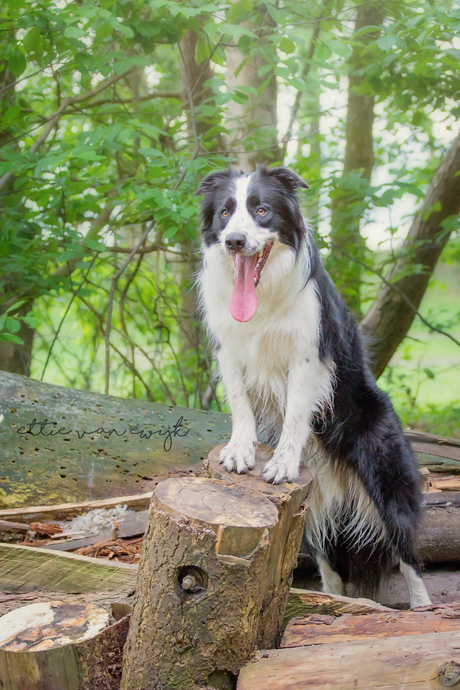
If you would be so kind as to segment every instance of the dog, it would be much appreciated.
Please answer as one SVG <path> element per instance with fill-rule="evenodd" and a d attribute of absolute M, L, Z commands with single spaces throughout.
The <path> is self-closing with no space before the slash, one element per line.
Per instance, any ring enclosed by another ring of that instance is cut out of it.
<path fill-rule="evenodd" d="M 196 193 L 202 196 L 202 263 L 198 279 L 199 304 L 215 353 L 232 415 L 232 436 L 218 458 L 228 472 L 246 473 L 254 467 L 258 431 L 276 448 L 263 470 L 264 480 L 275 483 L 296 482 L 301 461 L 306 461 L 315 476 L 306 519 L 305 538 L 319 566 L 324 592 L 343 595 L 347 581 L 354 585 L 354 593 L 375 594 L 382 576 L 398 563 L 409 590 L 411 608 L 430 604 L 414 546 L 422 499 L 416 462 L 388 396 L 376 386 L 358 328 L 324 268 L 310 228 L 301 215 L 297 189 L 309 187 L 295 172 L 283 167 L 259 167 L 251 175 L 231 168 L 207 175 Z"/>

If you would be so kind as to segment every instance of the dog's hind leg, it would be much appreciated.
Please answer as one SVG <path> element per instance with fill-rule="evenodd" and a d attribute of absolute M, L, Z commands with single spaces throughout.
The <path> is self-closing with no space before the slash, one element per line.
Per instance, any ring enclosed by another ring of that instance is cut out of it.
<path fill-rule="evenodd" d="M 400 560 L 400 570 L 406 582 L 409 591 L 410 603 L 410 607 L 411 609 L 416 607 L 430 605 L 431 603 L 430 599 L 420 573 L 415 567 L 406 563 L 402 560 Z"/>
<path fill-rule="evenodd" d="M 339 574 L 333 570 L 329 565 L 322 557 L 317 555 L 316 559 L 320 572 L 324 592 L 331 594 L 342 595 L 346 595 L 345 586 Z"/>

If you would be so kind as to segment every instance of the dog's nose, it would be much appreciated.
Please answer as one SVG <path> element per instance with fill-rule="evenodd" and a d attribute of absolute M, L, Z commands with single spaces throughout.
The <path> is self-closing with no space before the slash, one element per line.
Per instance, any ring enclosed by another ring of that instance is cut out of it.
<path fill-rule="evenodd" d="M 237 252 L 241 252 L 245 248 L 246 242 L 245 236 L 241 233 L 232 233 L 227 236 L 225 241 L 225 245 L 229 250 Z"/>

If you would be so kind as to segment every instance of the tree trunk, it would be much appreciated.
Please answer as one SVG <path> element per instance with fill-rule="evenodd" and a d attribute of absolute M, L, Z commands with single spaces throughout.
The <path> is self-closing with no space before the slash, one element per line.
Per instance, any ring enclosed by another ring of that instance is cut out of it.
<path fill-rule="evenodd" d="M 132 620 L 124 656 L 121 690 L 200 690 L 205 687 L 228 689 L 235 688 L 236 674 L 258 645 L 273 646 L 279 639 L 293 568 L 297 558 L 303 522 L 301 508 L 312 477 L 306 468 L 299 484 L 273 488 L 261 481 L 260 472 L 266 458 L 259 450 L 256 470 L 246 476 L 229 475 L 230 479 L 187 478 L 166 480 L 157 486 L 152 497 L 150 523 L 145 538 L 139 570 Z M 213 462 L 210 454 L 210 473 L 217 462 Z M 227 475 L 225 471 L 217 469 L 218 474 Z"/>
<path fill-rule="evenodd" d="M 201 106 L 206 103 L 210 104 L 213 93 L 209 86 L 205 86 L 205 82 L 212 78 L 214 74 L 209 61 L 205 60 L 198 65 L 195 58 L 195 53 L 198 37 L 195 31 L 189 29 L 180 42 L 181 58 L 181 79 L 183 96 L 186 107 L 189 137 L 197 148 L 202 149 L 201 140 L 206 134 L 212 125 L 212 120 L 201 113 Z M 199 358 L 200 348 L 200 331 L 196 314 L 196 295 L 194 287 L 194 277 L 198 268 L 198 262 L 194 260 L 195 248 L 192 241 L 180 245 L 183 253 L 191 257 L 190 261 L 180 263 L 179 275 L 181 299 L 178 318 L 180 359 L 185 364 L 194 351 Z M 212 148 L 223 146 L 219 134 L 216 143 Z M 200 367 L 205 371 L 205 366 Z"/>
<path fill-rule="evenodd" d="M 247 172 L 255 169 L 257 163 L 279 162 L 281 154 L 277 139 L 277 87 L 276 76 L 273 74 L 261 92 L 263 83 L 268 77 L 259 75 L 260 68 L 267 64 L 262 50 L 257 50 L 249 57 L 235 44 L 227 48 L 227 66 L 226 83 L 230 93 L 243 87 L 238 96 L 227 104 L 227 123 L 231 133 L 228 139 L 229 148 L 234 150 L 237 165 Z M 241 25 L 254 31 L 264 25 L 275 26 L 264 5 L 259 5 L 256 16 Z M 246 93 L 244 87 L 252 87 L 258 93 Z M 261 38 L 258 45 L 268 45 Z"/>
<path fill-rule="evenodd" d="M 34 330 L 21 321 L 21 327 L 17 334 L 23 341 L 22 345 L 4 341 L 0 341 L 0 370 L 2 370 L 29 376 Z M 16 93 L 13 85 L 16 79 L 9 69 L 7 60 L 0 60 L 0 112 L 16 105 Z M 12 177 L 7 183 L 0 199 L 0 217 L 3 204 L 8 203 L 7 193 L 13 190 L 14 181 Z M 5 285 L 7 291 L 0 288 L 0 316 L 2 313 L 1 305 L 8 296 L 13 293 L 16 287 L 14 283 Z M 12 132 L 8 129 L 0 130 L 0 146 L 12 138 Z M 31 310 L 33 303 L 23 304 L 17 314 L 23 316 Z M 6 44 L 11 37 L 6 33 L 1 40 L 0 47 Z M 3 19 L 3 13 L 0 9 L 0 20 Z M 22 206 L 22 201 L 17 202 Z"/>
<path fill-rule="evenodd" d="M 21 320 L 20 330 L 15 334 L 23 340 L 23 344 L 19 344 L 0 341 L 0 370 L 30 376 L 30 367 L 32 355 L 33 342 L 35 330 Z M 22 305 L 14 315 L 24 316 L 33 308 L 33 302 Z"/>
<path fill-rule="evenodd" d="M 365 244 L 360 233 L 360 223 L 365 207 L 365 194 L 354 188 L 349 188 L 350 174 L 354 171 L 361 171 L 362 180 L 370 181 L 374 162 L 373 141 L 374 95 L 358 92 L 365 79 L 367 65 L 373 57 L 366 46 L 375 39 L 377 31 L 370 30 L 358 38 L 349 61 L 348 103 L 346 125 L 346 146 L 342 180 L 338 184 L 332 200 L 331 233 L 332 246 L 327 265 L 328 270 L 349 308 L 356 314 L 360 313 L 361 304 L 360 295 L 362 267 L 340 251 L 341 245 L 351 254 L 362 257 Z M 365 27 L 372 26 L 379 27 L 383 20 L 382 2 L 358 6 L 355 27 L 355 33 Z"/>
<path fill-rule="evenodd" d="M 448 224 L 442 225 L 446 220 L 460 212 L 460 133 L 439 166 L 428 189 L 426 197 L 421 209 L 416 215 L 402 249 L 400 259 L 392 266 L 386 280 L 393 285 L 382 284 L 376 299 L 368 313 L 361 323 L 362 329 L 369 334 L 372 340 L 372 367 L 376 379 L 380 376 L 409 330 L 427 288 L 428 284 L 441 253 L 450 236 L 451 230 Z M 411 273 L 407 272 L 410 265 L 415 268 Z"/>
<path fill-rule="evenodd" d="M 0 617 L 0 685 L 3 690 L 114 690 L 119 689 L 122 653 L 127 634 L 129 617 L 125 616 L 115 623 L 109 611 L 92 603 L 49 601 L 36 603 L 18 608 Z"/>
<path fill-rule="evenodd" d="M 199 139 L 206 134 L 211 125 L 211 120 L 200 111 L 200 107 L 213 96 L 213 92 L 209 86 L 205 86 L 205 82 L 215 76 L 207 58 L 199 65 L 195 58 L 195 53 L 198 37 L 195 31 L 189 30 L 180 41 L 181 57 L 181 74 L 182 90 L 187 112 L 189 134 L 191 138 Z"/>

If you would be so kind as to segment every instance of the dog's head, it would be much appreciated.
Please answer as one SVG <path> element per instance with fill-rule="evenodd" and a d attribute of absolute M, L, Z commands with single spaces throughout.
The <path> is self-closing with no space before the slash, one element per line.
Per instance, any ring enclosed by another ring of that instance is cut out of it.
<path fill-rule="evenodd" d="M 247 321 L 252 317 L 257 307 L 256 288 L 260 280 L 262 270 L 268 260 L 274 243 L 279 243 L 297 252 L 305 232 L 305 228 L 296 192 L 299 187 L 308 188 L 307 184 L 295 173 L 284 167 L 272 168 L 259 167 L 256 172 L 248 175 L 233 169 L 216 172 L 206 177 L 196 193 L 204 196 L 202 207 L 202 236 L 205 247 L 218 245 L 223 254 L 233 258 L 235 265 L 235 284 L 230 304 L 230 311 L 237 321 Z"/>

